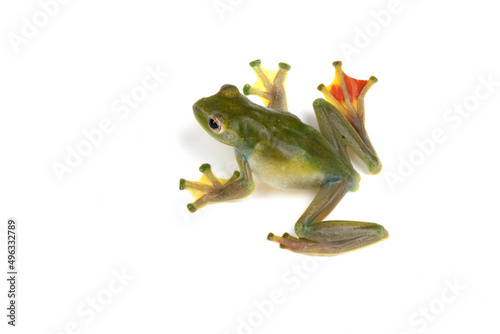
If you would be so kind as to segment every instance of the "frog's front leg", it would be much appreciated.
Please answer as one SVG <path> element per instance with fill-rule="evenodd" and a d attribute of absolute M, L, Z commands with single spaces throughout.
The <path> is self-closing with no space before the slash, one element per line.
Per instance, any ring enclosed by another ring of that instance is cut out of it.
<path fill-rule="evenodd" d="M 245 157 L 236 152 L 236 158 L 241 171 L 235 171 L 232 177 L 228 180 L 217 178 L 212 172 L 209 164 L 204 164 L 200 167 L 200 171 L 204 174 L 198 182 L 188 181 L 184 179 L 180 179 L 180 190 L 188 189 L 191 192 L 195 200 L 193 203 L 189 203 L 187 207 L 190 212 L 194 212 L 203 207 L 209 204 L 238 199 L 246 197 L 255 191 L 255 185 L 249 165 Z"/>
<path fill-rule="evenodd" d="M 279 243 L 281 248 L 287 249 L 294 252 L 312 255 L 336 255 L 364 247 L 385 239 L 388 237 L 388 233 L 383 226 L 373 223 L 353 221 L 322 221 L 335 207 L 349 189 L 348 182 L 342 181 L 333 181 L 322 187 L 318 194 L 301 217 L 300 217 L 295 226 L 295 231 L 299 238 L 292 237 L 286 233 L 281 237 L 269 234 L 268 239 Z"/>
<path fill-rule="evenodd" d="M 286 93 L 284 84 L 286 80 L 287 73 L 290 69 L 290 65 L 282 62 L 279 63 L 279 68 L 277 72 L 270 71 L 262 68 L 260 59 L 250 62 L 250 65 L 256 74 L 259 80 L 253 87 L 248 84 L 244 85 L 243 92 L 246 95 L 254 95 L 259 96 L 267 107 L 283 111 L 288 111 L 287 104 Z"/>

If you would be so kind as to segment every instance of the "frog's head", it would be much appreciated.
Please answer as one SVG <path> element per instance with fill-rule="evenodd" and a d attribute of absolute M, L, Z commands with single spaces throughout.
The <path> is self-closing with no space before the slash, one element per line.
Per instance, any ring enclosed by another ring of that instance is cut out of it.
<path fill-rule="evenodd" d="M 212 96 L 200 99 L 193 106 L 194 115 L 198 122 L 206 132 L 219 141 L 230 146 L 238 146 L 242 139 L 242 125 L 247 117 L 251 114 L 250 110 L 254 104 L 247 98 L 239 92 L 238 88 L 233 85 L 226 84 L 222 86 L 218 93 Z"/>

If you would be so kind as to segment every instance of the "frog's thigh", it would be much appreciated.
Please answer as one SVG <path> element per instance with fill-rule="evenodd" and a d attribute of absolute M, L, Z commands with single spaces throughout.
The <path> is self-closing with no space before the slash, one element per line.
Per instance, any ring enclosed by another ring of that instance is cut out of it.
<path fill-rule="evenodd" d="M 345 181 L 338 181 L 329 183 L 322 187 L 318 194 L 297 222 L 295 226 L 295 231 L 300 238 L 297 240 L 290 238 L 282 238 L 271 235 L 269 239 L 279 242 L 282 248 L 288 249 L 295 252 L 314 255 L 333 255 L 342 253 L 367 246 L 387 238 L 388 234 L 383 226 L 373 223 L 353 221 L 322 221 L 335 207 L 349 189 L 349 184 Z"/>
<path fill-rule="evenodd" d="M 349 146 L 363 161 L 368 167 L 371 173 L 375 174 L 379 172 L 381 168 L 381 163 L 375 151 L 370 147 L 365 144 L 360 136 L 341 112 L 331 104 L 323 99 L 315 99 L 313 106 L 321 133 L 337 151 L 339 151 L 343 159 L 348 159 L 347 154 L 345 149 L 345 145 Z"/>

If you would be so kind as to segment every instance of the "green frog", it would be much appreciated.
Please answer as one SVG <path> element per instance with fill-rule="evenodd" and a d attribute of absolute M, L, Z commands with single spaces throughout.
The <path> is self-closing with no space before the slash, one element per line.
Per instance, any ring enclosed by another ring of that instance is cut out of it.
<path fill-rule="evenodd" d="M 353 79 L 344 74 L 341 62 L 334 62 L 335 74 L 333 82 L 328 86 L 322 84 L 317 87 L 326 99 L 318 98 L 312 103 L 319 127 L 319 131 L 305 123 L 288 111 L 285 83 L 290 66 L 281 62 L 277 71 L 273 72 L 262 68 L 260 59 L 249 63 L 258 77 L 257 84 L 244 86 L 242 95 L 235 85 L 225 84 L 215 95 L 201 99 L 193 105 L 194 116 L 203 129 L 216 140 L 233 147 L 239 168 L 229 179 L 218 178 L 212 172 L 209 164 L 204 164 L 199 168 L 203 178 L 196 182 L 180 179 L 180 190 L 188 189 L 196 200 L 187 206 L 189 211 L 194 212 L 209 204 L 244 198 L 253 193 L 256 187 L 252 177 L 253 173 L 266 184 L 279 189 L 300 189 L 319 188 L 319 192 L 295 225 L 296 237 L 286 233 L 280 237 L 270 233 L 267 239 L 279 243 L 280 248 L 307 255 L 336 255 L 364 247 L 388 238 L 388 233 L 384 227 L 375 223 L 338 220 L 324 220 L 348 191 L 356 191 L 359 186 L 360 176 L 353 167 L 346 150 L 348 146 L 366 165 L 371 174 L 379 173 L 382 166 L 365 129 L 364 100 L 366 92 L 378 80 L 373 76 L 366 80 Z M 253 102 L 244 95 L 256 95 L 262 99 L 265 107 Z"/>

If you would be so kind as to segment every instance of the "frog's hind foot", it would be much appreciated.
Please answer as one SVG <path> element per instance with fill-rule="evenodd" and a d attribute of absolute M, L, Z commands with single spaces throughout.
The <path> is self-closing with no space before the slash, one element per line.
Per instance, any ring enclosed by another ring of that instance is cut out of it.
<path fill-rule="evenodd" d="M 339 60 L 332 64 L 335 68 L 335 77 L 331 84 L 327 86 L 320 84 L 317 89 L 322 92 L 327 102 L 329 102 L 330 106 L 324 106 L 319 99 L 315 101 L 317 105 L 315 109 L 318 119 L 318 123 L 330 123 L 337 127 L 337 132 L 341 132 L 342 139 L 369 167 L 370 173 L 375 174 L 379 173 L 382 166 L 365 128 L 365 112 L 364 101 L 367 91 L 378 81 L 373 75 L 367 80 L 360 80 L 349 77 L 342 71 L 342 64 Z M 330 124 L 319 124 L 322 129 L 322 134 L 325 130 L 329 133 Z M 326 137 L 334 138 L 331 134 L 327 133 Z"/>
<path fill-rule="evenodd" d="M 244 86 L 243 91 L 245 95 L 255 95 L 261 98 L 266 106 L 267 107 L 288 112 L 285 87 L 284 84 L 287 77 L 287 73 L 291 67 L 287 63 L 280 62 L 278 71 L 272 71 L 262 68 L 260 59 L 254 61 L 250 62 L 250 65 L 256 74 L 259 80 L 252 86 L 248 84 Z"/>
<path fill-rule="evenodd" d="M 343 113 L 347 119 L 363 139 L 364 141 L 367 137 L 366 132 L 364 129 L 365 116 L 364 99 L 367 92 L 378 80 L 373 75 L 367 80 L 354 79 L 348 76 L 343 72 L 341 61 L 334 61 L 333 65 L 335 69 L 335 74 L 333 82 L 328 87 L 321 83 L 318 87 L 318 90 L 322 92 L 326 100 L 332 104 Z"/>
<path fill-rule="evenodd" d="M 308 255 L 324 255 L 328 256 L 335 255 L 339 255 L 347 252 L 365 247 L 387 238 L 388 234 L 386 230 L 380 227 L 376 233 L 354 236 L 338 240 L 318 242 L 304 238 L 299 238 L 291 237 L 286 233 L 287 236 L 280 237 L 276 236 L 271 233 L 267 236 L 269 240 L 279 243 L 281 249 L 285 249 L 297 253 Z"/>

